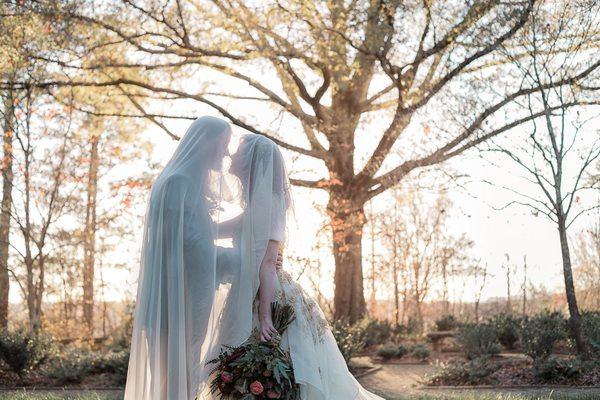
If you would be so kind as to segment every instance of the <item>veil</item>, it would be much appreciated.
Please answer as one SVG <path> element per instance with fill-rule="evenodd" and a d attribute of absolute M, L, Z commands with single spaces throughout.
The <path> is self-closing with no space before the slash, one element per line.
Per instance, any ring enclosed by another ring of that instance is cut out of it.
<path fill-rule="evenodd" d="M 237 220 L 237 224 L 233 238 L 233 251 L 235 258 L 230 255 L 226 257 L 220 253 L 219 257 L 225 258 L 226 262 L 219 262 L 219 268 L 226 268 L 230 272 L 227 286 L 225 290 L 223 284 L 218 292 L 222 293 L 222 305 L 215 333 L 209 346 L 211 355 L 216 355 L 224 345 L 233 346 L 240 345 L 250 337 L 253 327 L 253 309 L 259 286 L 259 270 L 270 240 L 275 240 L 282 244 L 285 240 L 286 217 L 291 204 L 289 183 L 282 154 L 276 144 L 267 138 L 253 134 L 242 136 L 237 152 L 231 156 L 230 173 L 238 177 L 241 188 L 237 199 L 243 211 Z M 206 365 L 204 371 L 199 393 L 199 399 L 212 399 L 207 381 L 210 370 Z M 225 263 L 238 264 L 233 267 Z"/>
<path fill-rule="evenodd" d="M 216 249 L 214 241 L 217 236 L 219 211 L 223 193 L 222 182 L 223 158 L 226 154 L 231 132 L 229 124 L 221 119 L 206 116 L 197 119 L 190 126 L 178 145 L 172 157 L 152 186 L 145 217 L 140 268 L 132 337 L 131 351 L 124 400 L 194 400 L 201 376 L 201 368 L 209 355 L 201 346 L 214 335 L 215 294 L 218 286 L 216 271 Z"/>

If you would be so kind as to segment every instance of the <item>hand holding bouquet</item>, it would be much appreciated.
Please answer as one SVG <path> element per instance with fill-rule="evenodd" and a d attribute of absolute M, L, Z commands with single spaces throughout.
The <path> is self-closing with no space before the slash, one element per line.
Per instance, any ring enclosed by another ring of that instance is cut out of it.
<path fill-rule="evenodd" d="M 277 399 L 292 400 L 299 399 L 299 389 L 295 382 L 292 365 L 289 353 L 281 348 L 280 343 L 281 335 L 295 318 L 292 306 L 288 304 L 282 305 L 274 301 L 271 305 L 274 326 L 278 333 L 271 341 L 262 342 L 256 332 L 242 345 L 235 347 L 225 346 L 218 358 L 207 362 L 216 365 L 212 372 L 214 376 L 211 382 L 211 392 L 220 394 L 220 398 L 234 400 Z"/>

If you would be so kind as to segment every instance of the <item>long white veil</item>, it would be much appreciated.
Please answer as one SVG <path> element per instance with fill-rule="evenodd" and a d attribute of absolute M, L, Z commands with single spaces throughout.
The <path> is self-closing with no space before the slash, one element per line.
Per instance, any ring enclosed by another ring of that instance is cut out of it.
<path fill-rule="evenodd" d="M 226 154 L 231 132 L 228 122 L 212 117 L 201 117 L 193 122 L 181 140 L 172 157 L 153 185 L 146 212 L 131 351 L 125 394 L 125 400 L 194 400 L 199 385 L 202 371 L 209 354 L 204 344 L 214 336 L 216 313 L 214 299 L 218 284 L 216 280 L 216 250 L 214 241 L 217 236 L 219 207 L 221 202 L 222 160 Z"/>
<path fill-rule="evenodd" d="M 247 340 L 252 333 L 253 325 L 253 308 L 259 286 L 259 270 L 270 239 L 283 243 L 285 239 L 286 216 L 290 206 L 290 197 L 289 184 L 283 158 L 279 149 L 274 142 L 262 136 L 250 134 L 242 137 L 237 152 L 231 156 L 232 164 L 229 172 L 238 177 L 241 184 L 241 190 L 238 194 L 238 200 L 241 204 L 243 211 L 237 222 L 237 226 L 233 235 L 233 255 L 227 254 L 225 261 L 220 261 L 220 268 L 227 268 L 229 273 L 228 286 L 222 284 L 217 296 L 223 298 L 223 305 L 209 352 L 216 355 L 223 345 L 236 346 Z M 204 366 L 205 370 L 201 375 L 203 379 L 200 389 L 199 400 L 212 399 L 207 383 L 210 366 Z"/>

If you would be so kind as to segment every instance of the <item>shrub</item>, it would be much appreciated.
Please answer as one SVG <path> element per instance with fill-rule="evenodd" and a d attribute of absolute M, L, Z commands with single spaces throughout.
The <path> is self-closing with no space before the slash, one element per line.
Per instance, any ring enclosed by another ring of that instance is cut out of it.
<path fill-rule="evenodd" d="M 347 364 L 354 355 L 365 347 L 366 335 L 366 326 L 367 322 L 363 320 L 356 323 L 352 324 L 345 320 L 334 320 L 331 324 L 332 333 Z"/>
<path fill-rule="evenodd" d="M 391 343 L 389 343 L 380 347 L 377 352 L 377 355 L 386 360 L 388 360 L 398 355 L 398 346 L 395 345 Z"/>
<path fill-rule="evenodd" d="M 485 385 L 495 384 L 499 381 L 491 375 L 500 368 L 498 364 L 490 361 L 488 357 L 481 357 L 476 359 L 468 361 L 456 360 L 451 361 L 443 366 L 441 370 L 429 377 L 428 383 L 432 385 Z"/>
<path fill-rule="evenodd" d="M 392 337 L 394 333 L 394 328 L 390 322 L 386 321 L 370 320 L 366 326 L 366 330 L 365 334 L 366 336 L 365 345 L 368 346 L 383 344 L 389 341 Z"/>
<path fill-rule="evenodd" d="M 100 357 L 96 358 L 92 364 L 92 372 L 97 373 L 110 373 L 115 375 L 115 379 L 117 383 L 125 383 L 126 379 L 129 359 L 129 350 L 117 352 L 111 352 L 107 354 L 102 354 Z"/>
<path fill-rule="evenodd" d="M 577 376 L 581 372 L 576 364 L 555 356 L 550 356 L 544 359 L 538 359 L 534 362 L 533 373 L 536 378 L 540 381 L 555 381 L 565 379 L 571 379 Z"/>
<path fill-rule="evenodd" d="M 77 384 L 82 382 L 85 377 L 91 373 L 93 367 L 90 355 L 85 351 L 81 349 L 72 349 L 52 359 L 49 364 L 47 373 L 46 375 L 60 385 L 69 384 Z"/>
<path fill-rule="evenodd" d="M 539 359 L 543 360 L 548 358 L 552 353 L 556 342 L 566 337 L 566 325 L 563 316 L 558 312 L 545 311 L 530 318 L 525 318 L 523 321 L 520 336 L 520 341 L 523 348 L 523 352 L 535 361 Z"/>
<path fill-rule="evenodd" d="M 501 349 L 500 343 L 498 341 L 498 335 L 496 330 L 492 325 L 486 324 L 467 324 L 460 327 L 456 338 L 463 352 L 468 359 L 475 359 L 482 356 L 494 355 L 499 353 Z"/>
<path fill-rule="evenodd" d="M 49 336 L 38 335 L 27 332 L 23 329 L 11 332 L 4 329 L 0 334 L 0 358 L 7 364 L 11 371 L 15 372 L 21 379 L 23 373 L 36 368 L 47 359 L 51 353 L 53 348 L 53 344 Z"/>
<path fill-rule="evenodd" d="M 411 357 L 423 361 L 427 359 L 431 356 L 431 352 L 430 350 L 425 344 L 419 343 L 420 344 L 415 344 L 410 351 Z"/>
<path fill-rule="evenodd" d="M 115 383 L 124 383 L 126 379 L 129 356 L 129 352 L 127 351 L 102 353 L 98 352 L 90 352 L 85 349 L 74 348 L 67 351 L 51 360 L 48 367 L 47 376 L 52 379 L 58 384 L 76 384 L 80 383 L 89 375 L 94 374 L 109 373 L 115 375 Z"/>
<path fill-rule="evenodd" d="M 409 349 L 406 346 L 402 345 L 398 345 L 397 348 L 396 353 L 397 351 L 396 357 L 400 358 L 404 356 L 409 353 Z"/>
<path fill-rule="evenodd" d="M 438 331 L 447 331 L 454 330 L 457 326 L 457 322 L 454 316 L 453 315 L 447 314 L 448 315 L 444 315 L 439 319 L 435 321 L 436 329 Z"/>
<path fill-rule="evenodd" d="M 497 332 L 499 343 L 509 349 L 514 349 L 517 342 L 518 342 L 519 338 L 520 319 L 513 316 L 513 315 L 502 313 L 503 314 L 498 314 L 489 319 L 489 323 L 494 326 Z"/>
<path fill-rule="evenodd" d="M 586 311 L 582 313 L 582 328 L 584 335 L 587 339 L 591 350 L 596 354 L 600 355 L 600 312 L 594 311 Z"/>

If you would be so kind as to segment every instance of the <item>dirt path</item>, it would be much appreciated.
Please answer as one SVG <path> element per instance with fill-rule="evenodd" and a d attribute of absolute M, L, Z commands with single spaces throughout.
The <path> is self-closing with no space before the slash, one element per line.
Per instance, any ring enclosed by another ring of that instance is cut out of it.
<path fill-rule="evenodd" d="M 433 373 L 437 370 L 436 366 L 424 364 L 386 364 L 379 370 L 360 379 L 361 383 L 367 388 L 385 396 L 392 396 L 411 394 L 417 392 L 421 380 L 425 375 Z"/>
<path fill-rule="evenodd" d="M 363 386 L 389 400 L 403 400 L 412 395 L 429 395 L 434 396 L 449 395 L 448 399 L 465 398 L 471 399 L 483 395 L 518 395 L 540 396 L 540 398 L 550 398 L 549 395 L 569 395 L 587 393 L 589 399 L 600 399 L 600 388 L 496 388 L 466 389 L 423 387 L 420 382 L 428 374 L 434 373 L 439 367 L 434 365 L 414 364 L 384 364 L 380 370 L 359 379 Z"/>

